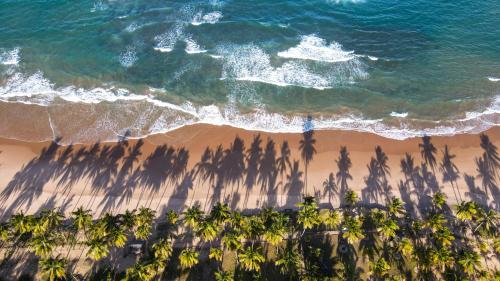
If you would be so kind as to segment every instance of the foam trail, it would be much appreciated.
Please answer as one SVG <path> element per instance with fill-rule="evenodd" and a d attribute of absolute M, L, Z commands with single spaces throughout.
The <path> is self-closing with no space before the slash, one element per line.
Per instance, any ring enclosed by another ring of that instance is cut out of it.
<path fill-rule="evenodd" d="M 122 66 L 126 68 L 133 66 L 138 59 L 137 53 L 135 47 L 131 46 L 128 46 L 125 51 L 121 53 L 119 57 L 119 61 Z"/>
<path fill-rule="evenodd" d="M 29 76 L 17 73 L 11 76 L 5 85 L 0 86 L 0 100 L 8 102 L 21 102 L 49 106 L 55 102 L 61 105 L 60 100 L 75 103 L 97 104 L 104 101 L 112 103 L 120 101 L 116 106 L 126 106 L 126 108 L 134 108 L 134 102 L 144 102 L 151 105 L 150 110 L 141 110 L 141 114 L 146 114 L 138 119 L 134 126 L 142 126 L 139 124 L 154 124 L 147 127 L 147 134 L 166 132 L 184 126 L 198 123 L 220 125 L 228 125 L 244 129 L 271 132 L 288 132 L 297 133 L 302 131 L 304 120 L 304 116 L 291 115 L 269 112 L 264 108 L 257 108 L 249 113 L 241 113 L 234 104 L 230 104 L 224 107 L 219 107 L 214 105 L 198 106 L 188 103 L 177 105 L 157 100 L 152 95 L 140 95 L 132 93 L 125 89 L 109 87 L 105 88 L 84 89 L 72 86 L 60 88 L 55 88 L 54 84 L 43 77 L 43 73 L 39 72 Z M 331 129 L 352 130 L 373 133 L 395 139 L 402 139 L 426 135 L 450 135 L 469 132 L 474 133 L 483 131 L 493 126 L 500 125 L 500 96 L 497 96 L 483 112 L 470 112 L 462 119 L 447 121 L 424 121 L 427 127 L 421 128 L 413 123 L 420 120 L 403 118 L 399 127 L 387 125 L 380 119 L 367 119 L 359 114 L 348 114 L 325 116 L 314 116 L 314 128 L 318 130 Z M 169 109 L 162 113 L 161 117 L 147 115 L 155 109 Z M 144 136 L 144 129 L 136 131 L 141 132 L 137 137 Z M 152 120 L 146 118 L 158 118 Z M 148 122 L 143 121 L 145 117 Z M 151 89 L 156 93 L 156 89 Z"/>
<path fill-rule="evenodd" d="M 390 115 L 391 116 L 393 117 L 404 118 L 408 116 L 408 112 L 391 112 Z"/>
<path fill-rule="evenodd" d="M 186 48 L 185 49 L 186 53 L 190 54 L 203 53 L 208 51 L 203 49 L 202 49 L 197 42 L 196 42 L 191 38 L 187 38 L 184 40 L 186 44 Z"/>
<path fill-rule="evenodd" d="M 214 24 L 218 22 L 222 17 L 222 14 L 223 13 L 215 11 L 217 12 L 212 12 L 204 15 L 200 12 L 196 14 L 191 22 L 191 24 L 196 26 L 204 24 Z"/>
<path fill-rule="evenodd" d="M 7 65 L 16 65 L 19 63 L 20 59 L 20 54 L 19 56 L 20 50 L 19 48 L 15 48 L 11 50 L 4 50 L 0 49 L 0 64 Z"/>
<path fill-rule="evenodd" d="M 183 34 L 185 27 L 183 23 L 176 23 L 173 28 L 166 32 L 166 33 L 156 36 L 154 39 L 157 43 L 153 50 L 156 50 L 162 52 L 171 52 L 173 49 L 176 43 L 179 39 L 183 38 Z"/>
<path fill-rule="evenodd" d="M 334 42 L 327 44 L 326 40 L 320 38 L 315 35 L 308 35 L 302 37 L 301 41 L 298 45 L 287 50 L 286 51 L 278 52 L 278 56 L 285 58 L 299 59 L 308 60 L 320 61 L 325 62 L 343 62 L 351 60 L 357 58 L 353 51 L 346 51 L 342 50 L 342 46 L 338 43 Z"/>
<path fill-rule="evenodd" d="M 288 61 L 277 67 L 271 65 L 271 61 L 270 56 L 257 46 L 253 45 L 243 45 L 245 46 L 232 45 L 219 48 L 219 53 L 224 59 L 222 79 L 228 79 L 241 80 L 265 83 L 280 86 L 296 86 L 306 88 L 313 88 L 321 90 L 334 87 L 340 84 L 353 82 L 357 79 L 365 79 L 367 75 L 362 64 L 357 60 L 353 60 L 345 63 L 325 66 L 311 70 L 307 64 L 301 61 Z"/>
<path fill-rule="evenodd" d="M 488 80 L 492 82 L 496 82 L 500 81 L 500 78 L 492 77 L 488 77 Z"/>

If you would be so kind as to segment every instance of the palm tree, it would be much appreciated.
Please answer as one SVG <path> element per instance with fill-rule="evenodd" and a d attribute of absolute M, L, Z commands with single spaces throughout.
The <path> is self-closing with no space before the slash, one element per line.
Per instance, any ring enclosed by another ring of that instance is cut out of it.
<path fill-rule="evenodd" d="M 297 215 L 297 222 L 301 224 L 303 229 L 301 236 L 301 238 L 307 229 L 311 229 L 320 224 L 321 222 L 317 205 L 315 200 L 309 201 L 307 197 L 304 197 L 304 201 L 296 205 L 300 208 Z"/>
<path fill-rule="evenodd" d="M 470 223 L 473 218 L 475 217 L 478 212 L 476 203 L 472 201 L 466 202 L 462 201 L 461 203 L 456 206 L 456 217 L 461 221 L 466 222 L 469 227 L 472 232 L 474 230 L 473 229 Z"/>
<path fill-rule="evenodd" d="M 305 194 L 307 195 L 307 179 L 308 165 L 313 158 L 314 154 L 317 152 L 314 146 L 316 142 L 314 138 L 314 131 L 312 130 L 308 130 L 303 133 L 303 138 L 299 143 L 299 148 L 301 151 L 301 156 L 304 162 L 305 166 L 305 190 L 306 190 Z"/>
<path fill-rule="evenodd" d="M 333 207 L 332 199 L 332 195 L 333 193 L 337 193 L 337 188 L 335 183 L 334 174 L 332 173 L 330 173 L 328 178 L 323 182 L 324 191 L 324 195 L 328 193 L 328 199 L 331 206 Z"/>
<path fill-rule="evenodd" d="M 499 215 L 493 210 L 491 210 L 487 211 L 481 208 L 480 207 L 478 217 L 476 221 L 476 228 L 473 230 L 487 236 L 496 237 L 497 230 L 498 226 Z"/>
<path fill-rule="evenodd" d="M 182 268 L 187 269 L 192 267 L 199 263 L 199 253 L 192 249 L 185 249 L 183 250 L 182 250 L 179 256 L 179 258 L 180 264 Z"/>
<path fill-rule="evenodd" d="M 439 272 L 443 272 L 445 268 L 450 266 L 452 264 L 453 260 L 452 254 L 450 250 L 446 247 L 438 247 L 440 248 L 435 248 L 431 249 L 430 254 L 430 258 L 434 266 L 437 267 Z"/>
<path fill-rule="evenodd" d="M 145 264 L 138 262 L 136 262 L 133 267 L 127 269 L 125 279 L 125 281 L 148 281 L 152 280 L 155 276 L 156 275 L 156 271 L 154 267 L 154 264 L 150 263 L 151 264 Z"/>
<path fill-rule="evenodd" d="M 454 235 L 453 234 L 448 227 L 444 226 L 436 230 L 432 235 L 432 236 L 438 243 L 444 247 L 449 247 L 455 239 Z"/>
<path fill-rule="evenodd" d="M 404 204 L 399 198 L 395 197 L 393 197 L 388 203 L 387 207 L 388 211 L 388 214 L 393 217 L 395 217 L 406 214 L 405 213 Z"/>
<path fill-rule="evenodd" d="M 279 251 L 277 261 L 276 259 L 275 264 L 279 269 L 282 275 L 289 275 L 290 280 L 297 278 L 299 274 L 299 270 L 301 266 L 301 256 L 298 251 L 295 250 L 292 243 L 289 242 L 287 246 L 281 251 Z"/>
<path fill-rule="evenodd" d="M 76 230 L 78 231 L 83 230 L 85 231 L 92 222 L 92 217 L 91 212 L 90 210 L 86 210 L 82 207 L 79 207 L 78 209 L 72 212 L 73 224 Z"/>
<path fill-rule="evenodd" d="M 9 223 L 16 234 L 20 236 L 29 232 L 32 230 L 32 217 L 30 216 L 26 216 L 22 211 L 18 213 L 14 215 L 13 215 L 9 222 Z"/>
<path fill-rule="evenodd" d="M 173 250 L 171 241 L 162 238 L 152 246 L 155 258 L 161 261 L 166 261 L 171 257 Z"/>
<path fill-rule="evenodd" d="M 413 254 L 414 250 L 413 244 L 412 244 L 411 240 L 405 237 L 398 241 L 397 248 L 401 253 L 403 257 L 409 257 Z"/>
<path fill-rule="evenodd" d="M 340 224 L 342 223 L 342 219 L 341 214 L 339 211 L 335 210 L 322 209 L 320 212 L 320 216 L 321 220 L 325 226 L 329 229 L 337 229 Z"/>
<path fill-rule="evenodd" d="M 351 208 L 354 207 L 359 200 L 357 193 L 350 189 L 349 188 L 345 194 L 344 201 L 347 208 Z"/>
<path fill-rule="evenodd" d="M 275 212 L 277 211 L 272 211 L 267 217 L 263 218 L 265 228 L 263 236 L 263 239 L 272 245 L 276 246 L 282 242 L 287 232 L 288 217 L 281 213 Z"/>
<path fill-rule="evenodd" d="M 234 280 L 234 276 L 233 272 L 219 271 L 218 271 L 214 273 L 216 281 L 232 281 Z"/>
<path fill-rule="evenodd" d="M 440 192 L 435 192 L 432 198 L 432 201 L 434 205 L 437 209 L 441 210 L 444 205 L 446 204 L 446 196 L 444 193 Z"/>
<path fill-rule="evenodd" d="M 221 262 L 222 262 L 223 258 L 223 250 L 219 248 L 211 247 L 209 251 L 209 258 L 216 261 Z"/>
<path fill-rule="evenodd" d="M 365 237 L 364 236 L 362 232 L 361 225 L 361 221 L 359 217 L 356 217 L 346 216 L 344 220 L 344 232 L 342 236 L 343 238 L 347 240 L 348 243 L 353 244 Z"/>
<path fill-rule="evenodd" d="M 388 218 L 382 222 L 382 225 L 377 229 L 387 240 L 395 237 L 396 235 L 396 231 L 400 230 L 399 229 L 399 227 L 396 221 L 393 219 Z"/>
<path fill-rule="evenodd" d="M 155 216 L 155 211 L 150 209 L 151 208 L 140 207 L 139 211 L 135 217 L 136 221 L 136 228 L 134 234 L 137 239 L 146 240 L 149 236 L 151 233 L 152 226 L 153 220 Z"/>
<path fill-rule="evenodd" d="M 203 213 L 199 204 L 196 204 L 188 208 L 183 212 L 184 218 L 184 223 L 187 227 L 191 227 L 192 229 L 196 230 L 200 221 L 202 221 Z"/>
<path fill-rule="evenodd" d="M 447 221 L 444 216 L 445 215 L 438 213 L 440 214 L 433 214 L 425 221 L 425 225 L 430 228 L 433 232 L 435 232 L 443 227 L 443 226 Z"/>
<path fill-rule="evenodd" d="M 427 136 L 423 136 L 422 139 L 423 143 L 418 145 L 419 146 L 421 150 L 421 154 L 426 164 L 430 165 L 433 171 L 434 171 L 436 164 L 436 159 L 435 155 L 437 151 L 436 147 L 431 143 L 431 137 Z"/>
<path fill-rule="evenodd" d="M 221 225 L 225 223 L 229 220 L 231 216 L 231 212 L 230 209 L 227 204 L 222 204 L 224 203 L 217 202 L 212 208 L 212 209 L 209 215 L 209 218 L 214 221 L 217 225 Z"/>
<path fill-rule="evenodd" d="M 242 237 L 241 233 L 232 230 L 225 232 L 221 242 L 224 247 L 230 250 L 237 250 L 242 249 L 243 245 L 241 241 Z"/>
<path fill-rule="evenodd" d="M 208 220 L 206 219 L 201 221 L 198 225 L 198 230 L 197 234 L 201 239 L 203 241 L 208 241 L 208 242 L 212 241 L 216 239 L 219 232 L 218 227 L 212 220 Z"/>
<path fill-rule="evenodd" d="M 280 155 L 276 160 L 276 169 L 279 174 L 281 178 L 281 185 L 284 185 L 283 176 L 285 174 L 286 174 L 287 167 L 291 167 L 291 163 L 290 158 L 291 153 L 288 142 L 287 141 L 283 141 L 283 142 L 280 149 Z M 280 204 L 283 204 L 282 203 L 280 200 Z M 281 196 L 280 199 L 281 200 Z"/>
<path fill-rule="evenodd" d="M 98 239 L 93 239 L 86 242 L 86 244 L 89 248 L 87 252 L 87 256 L 91 258 L 92 260 L 97 261 L 105 257 L 109 254 L 109 247 L 106 241 L 102 238 L 96 238 Z"/>
<path fill-rule="evenodd" d="M 122 248 L 124 247 L 128 239 L 125 231 L 122 227 L 118 226 L 113 228 L 109 235 L 109 239 L 112 245 L 116 246 L 114 247 Z"/>
<path fill-rule="evenodd" d="M 378 259 L 376 263 L 370 263 L 370 273 L 374 275 L 377 281 L 378 280 L 384 280 L 384 279 L 388 274 L 388 273 L 391 268 L 388 262 L 382 257 Z"/>
<path fill-rule="evenodd" d="M 30 247 L 32 248 L 37 256 L 44 258 L 50 257 L 56 245 L 55 240 L 47 235 L 43 235 L 45 236 L 36 236 L 31 239 Z"/>
<path fill-rule="evenodd" d="M 479 254 L 472 250 L 465 250 L 459 255 L 458 262 L 466 274 L 470 275 L 481 269 L 481 265 L 480 258 Z"/>
<path fill-rule="evenodd" d="M 66 273 L 65 269 L 67 262 L 63 259 L 58 256 L 54 258 L 50 257 L 45 259 L 41 259 L 39 262 L 39 266 L 41 270 L 41 275 L 45 278 L 51 281 L 60 280 L 58 279 L 63 279 L 66 277 Z"/>
<path fill-rule="evenodd" d="M 252 246 L 250 246 L 245 248 L 242 252 L 238 254 L 238 260 L 239 262 L 243 267 L 246 271 L 252 271 L 259 272 L 260 270 L 260 264 L 264 262 L 265 260 L 264 256 L 256 249 Z"/>

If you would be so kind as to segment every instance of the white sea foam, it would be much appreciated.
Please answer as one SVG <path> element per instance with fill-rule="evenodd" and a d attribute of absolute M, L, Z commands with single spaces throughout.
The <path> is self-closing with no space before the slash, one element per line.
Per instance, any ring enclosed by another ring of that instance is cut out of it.
<path fill-rule="evenodd" d="M 120 54 L 119 59 L 120 64 L 124 67 L 128 68 L 134 65 L 135 63 L 138 59 L 136 48 L 133 46 L 128 46 L 125 51 Z"/>
<path fill-rule="evenodd" d="M 488 80 L 492 82 L 496 82 L 500 81 L 500 78 L 492 77 L 488 77 Z"/>
<path fill-rule="evenodd" d="M 178 40 L 184 38 L 184 34 L 183 33 L 185 28 L 185 24 L 181 23 L 176 23 L 172 28 L 165 33 L 157 36 L 154 39 L 157 43 L 154 49 L 161 52 L 171 52 L 173 49 Z"/>
<path fill-rule="evenodd" d="M 391 112 L 390 115 L 391 116 L 393 117 L 404 118 L 408 116 L 408 112 Z"/>
<path fill-rule="evenodd" d="M 130 33 L 135 31 L 140 28 L 140 25 L 138 23 L 134 22 L 130 23 L 125 29 L 125 31 Z"/>
<path fill-rule="evenodd" d="M 20 54 L 20 49 L 18 48 L 13 48 L 15 49 L 8 50 L 0 49 L 0 64 L 7 65 L 17 65 L 19 62 L 20 61 L 20 57 L 19 52 Z"/>
<path fill-rule="evenodd" d="M 287 50 L 286 51 L 278 52 L 278 56 L 285 58 L 301 59 L 328 62 L 343 62 L 351 60 L 357 58 L 353 51 L 347 51 L 343 50 L 341 45 L 336 42 L 331 42 L 329 45 L 324 39 L 320 38 L 315 35 L 308 35 L 302 37 L 301 41 L 298 45 Z"/>
<path fill-rule="evenodd" d="M 90 11 L 93 13 L 99 11 L 103 11 L 108 9 L 109 7 L 109 5 L 103 1 L 97 1 L 95 2 L 94 2 L 93 6 Z"/>
<path fill-rule="evenodd" d="M 223 71 L 221 79 L 228 79 L 252 81 L 282 86 L 295 86 L 307 88 L 323 89 L 330 88 L 343 83 L 351 83 L 359 79 L 364 79 L 368 75 L 359 61 L 355 60 L 339 64 L 318 67 L 313 70 L 304 62 L 300 61 L 288 61 L 279 66 L 273 66 L 269 55 L 255 45 L 249 45 L 241 46 L 231 45 L 218 48 L 219 54 L 223 56 Z"/>
<path fill-rule="evenodd" d="M 212 12 L 210 13 L 204 14 L 201 12 L 200 12 L 196 14 L 191 22 L 191 24 L 197 26 L 203 24 L 214 24 L 218 22 L 222 17 L 222 13 L 217 11 L 216 12 Z"/>
<path fill-rule="evenodd" d="M 261 49 L 253 45 L 245 46 L 230 46 L 219 50 L 223 56 L 224 61 L 222 79 L 230 79 L 251 81 L 272 84 L 279 86 L 297 86 L 311 88 L 323 89 L 331 87 L 330 81 L 325 77 L 310 71 L 307 66 L 299 62 L 287 62 L 278 67 L 272 67 L 270 60 L 270 56 Z"/>
<path fill-rule="evenodd" d="M 374 61 L 378 61 L 380 59 L 374 56 L 367 56 L 370 60 Z"/>
<path fill-rule="evenodd" d="M 186 44 L 186 45 L 185 49 L 186 53 L 190 54 L 203 53 L 208 51 L 206 50 L 205 50 L 199 46 L 199 44 L 189 37 L 184 40 Z"/>
<path fill-rule="evenodd" d="M 59 100 L 75 103 L 97 104 L 105 101 L 113 103 L 120 101 L 117 105 L 119 109 L 123 107 L 133 109 L 129 103 L 139 102 L 150 104 L 149 110 L 141 110 L 132 123 L 124 126 L 134 127 L 135 137 L 169 131 L 187 125 L 201 123 L 220 125 L 228 125 L 245 129 L 272 132 L 302 132 L 304 121 L 304 116 L 288 116 L 267 111 L 264 107 L 259 107 L 249 113 L 241 113 L 233 103 L 221 108 L 214 105 L 198 106 L 188 103 L 177 105 L 157 100 L 152 96 L 134 94 L 127 90 L 113 87 L 88 89 L 73 87 L 56 88 L 53 83 L 44 78 L 42 72 L 31 75 L 15 74 L 8 79 L 7 83 L 0 87 L 0 100 L 8 102 L 22 102 L 48 106 L 54 103 L 60 104 Z M 416 120 L 403 119 L 398 127 L 387 125 L 380 119 L 367 119 L 359 114 L 350 114 L 338 116 L 315 116 L 313 120 L 315 130 L 332 129 L 340 129 L 372 132 L 389 138 L 402 139 L 425 135 L 451 135 L 459 133 L 472 132 L 476 133 L 500 124 L 500 96 L 497 96 L 488 108 L 481 112 L 469 112 L 465 118 L 457 120 L 429 122 L 433 125 L 425 129 L 420 129 L 413 124 Z M 125 128 L 119 128 L 116 124 L 112 126 L 108 122 L 120 123 L 118 121 L 98 120 L 96 124 L 102 124 L 95 128 L 82 128 L 82 130 L 108 130 L 112 128 L 115 132 Z M 78 141 L 79 136 L 68 137 L 73 141 Z M 151 113 L 161 111 L 160 115 Z M 107 118 L 115 115 L 111 113 Z"/>

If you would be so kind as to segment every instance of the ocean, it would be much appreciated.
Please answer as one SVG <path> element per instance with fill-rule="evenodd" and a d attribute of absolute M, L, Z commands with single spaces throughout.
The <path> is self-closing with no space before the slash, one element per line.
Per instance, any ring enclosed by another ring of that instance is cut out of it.
<path fill-rule="evenodd" d="M 301 132 L 309 115 L 315 129 L 340 129 L 373 132 L 386 137 L 400 139 L 424 135 L 449 135 L 466 132 L 479 132 L 500 124 L 500 2 L 496 0 L 470 1 L 295 0 L 261 0 L 251 1 L 229 0 L 184 1 L 128 0 L 67 1 L 3 0 L 0 4 L 0 96 L 4 119 L 47 121 L 52 134 L 41 133 L 35 140 L 60 136 L 71 142 L 111 139 L 126 132 L 135 137 L 172 130 L 187 125 L 199 123 L 229 125 L 240 128 L 273 132 Z M 0 136 L 24 139 L 29 138 L 4 124 Z"/>

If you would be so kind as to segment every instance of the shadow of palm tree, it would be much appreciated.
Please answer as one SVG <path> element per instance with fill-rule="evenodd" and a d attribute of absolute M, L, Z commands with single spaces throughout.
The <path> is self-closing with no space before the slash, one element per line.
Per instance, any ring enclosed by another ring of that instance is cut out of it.
<path fill-rule="evenodd" d="M 367 166 L 369 173 L 369 175 L 365 177 L 364 181 L 366 186 L 361 192 L 362 196 L 362 200 L 367 203 L 378 203 L 379 199 L 379 194 L 382 194 L 382 186 L 381 186 L 379 170 L 377 162 L 373 157 L 370 162 Z"/>
<path fill-rule="evenodd" d="M 248 201 L 248 199 L 255 184 L 256 183 L 259 170 L 259 166 L 262 156 L 262 150 L 261 145 L 262 141 L 260 135 L 260 134 L 255 135 L 250 147 L 247 151 L 246 162 L 247 162 L 246 167 L 246 172 L 245 185 L 246 191 L 244 201 L 244 208 L 246 208 Z"/>
<path fill-rule="evenodd" d="M 20 171 L 15 174 L 12 180 L 11 180 L 0 194 L 0 198 L 2 199 L 2 208 L 4 208 L 3 217 L 8 216 L 25 205 L 27 206 L 31 206 L 34 199 L 38 198 L 41 194 L 46 183 L 59 173 L 55 170 L 58 166 L 56 162 L 57 151 L 60 147 L 58 143 L 62 138 L 56 138 L 47 148 L 43 148 L 38 157 L 34 158 L 27 164 L 22 167 Z M 17 196 L 9 206 L 4 207 L 3 205 L 11 195 L 15 194 L 16 192 Z"/>
<path fill-rule="evenodd" d="M 314 146 L 316 142 L 314 138 L 314 131 L 312 121 L 312 117 L 308 116 L 307 120 L 305 121 L 304 126 L 303 139 L 299 143 L 299 149 L 301 152 L 301 156 L 305 166 L 305 194 L 309 193 L 308 192 L 307 185 L 307 180 L 308 166 L 317 152 Z"/>
<path fill-rule="evenodd" d="M 234 185 L 237 185 L 237 192 L 239 189 L 240 183 L 243 177 L 245 170 L 245 149 L 244 142 L 240 137 L 236 136 L 233 142 L 230 146 L 230 148 L 224 151 L 224 157 L 221 164 L 221 169 L 223 172 L 223 184 L 226 186 L 231 184 L 231 192 L 229 195 L 230 198 L 234 193 Z M 225 187 L 224 193 L 226 193 L 226 189 Z M 226 197 L 226 194 L 223 195 Z"/>
<path fill-rule="evenodd" d="M 283 141 L 283 142 L 280 148 L 280 155 L 276 160 L 276 169 L 281 178 L 279 185 L 281 185 L 284 189 L 284 185 L 283 176 L 287 174 L 286 173 L 287 168 L 291 167 L 291 163 L 290 159 L 291 151 L 289 147 L 289 145 L 287 141 Z M 280 200 L 279 204 L 282 205 L 282 195 L 279 191 Z"/>
<path fill-rule="evenodd" d="M 353 179 L 349 171 L 352 166 L 352 163 L 350 159 L 349 154 L 346 147 L 342 145 L 338 159 L 336 160 L 338 171 L 336 174 L 337 182 L 337 186 L 339 186 L 339 197 L 340 205 L 343 205 L 344 201 L 345 195 L 349 188 L 347 181 Z"/>
<path fill-rule="evenodd" d="M 261 159 L 260 164 L 258 170 L 258 181 L 261 185 L 261 189 L 259 197 L 259 202 L 264 203 L 263 195 L 267 193 L 271 193 L 272 195 L 275 186 L 277 173 L 276 166 L 276 153 L 274 140 L 268 139 L 263 155 Z M 272 202 L 268 202 L 269 204 Z"/>
<path fill-rule="evenodd" d="M 490 140 L 488 136 L 485 134 L 481 134 L 480 137 L 481 142 L 480 147 L 484 150 L 483 157 L 484 161 L 492 174 L 497 177 L 499 176 L 498 173 L 499 168 L 500 170 L 500 157 L 498 153 L 497 148 Z"/>
<path fill-rule="evenodd" d="M 328 202 L 331 208 L 332 207 L 333 209 L 334 206 L 332 200 L 334 194 L 338 196 L 337 197 L 339 196 L 339 191 L 335 182 L 335 177 L 333 173 L 330 173 L 328 177 L 323 183 L 324 191 L 323 196 L 328 195 Z"/>
<path fill-rule="evenodd" d="M 484 207 L 488 206 L 488 198 L 485 192 L 475 185 L 475 177 L 467 174 L 464 174 L 463 177 L 469 191 L 466 194 L 471 200 L 476 202 Z"/>
<path fill-rule="evenodd" d="M 460 177 L 458 168 L 453 162 L 453 160 L 456 156 L 451 153 L 447 145 L 445 145 L 443 152 L 443 156 L 442 160 L 440 164 L 440 170 L 443 175 L 443 183 L 450 183 L 454 192 L 455 196 L 457 202 L 462 201 L 461 195 L 456 184 L 457 179 Z M 458 191 L 458 197 L 456 196 Z M 456 192 L 455 190 L 456 187 Z"/>
<path fill-rule="evenodd" d="M 435 146 L 431 143 L 431 137 L 429 136 L 423 136 L 422 138 L 422 142 L 419 146 L 421 150 L 421 154 L 426 164 L 430 166 L 433 171 L 435 170 L 435 167 L 437 163 L 436 160 L 436 156 L 437 150 Z"/>
<path fill-rule="evenodd" d="M 284 187 L 286 193 L 287 191 L 287 199 L 286 206 L 295 206 L 301 199 L 302 191 L 304 184 L 301 178 L 303 173 L 299 168 L 299 161 L 293 161 L 293 164 L 290 169 L 290 173 L 287 177 L 287 181 Z"/>

